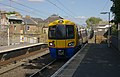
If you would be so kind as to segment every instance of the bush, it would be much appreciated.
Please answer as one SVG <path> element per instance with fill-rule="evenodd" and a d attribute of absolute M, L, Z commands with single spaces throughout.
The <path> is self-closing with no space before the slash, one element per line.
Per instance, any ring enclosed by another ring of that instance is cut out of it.
<path fill-rule="evenodd" d="M 113 25 L 111 28 L 111 35 L 118 36 L 118 30 L 116 25 Z"/>

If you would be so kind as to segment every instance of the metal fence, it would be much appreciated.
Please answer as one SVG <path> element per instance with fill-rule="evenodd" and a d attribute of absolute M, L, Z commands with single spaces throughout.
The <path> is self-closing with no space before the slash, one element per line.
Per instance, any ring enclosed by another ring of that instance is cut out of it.
<path fill-rule="evenodd" d="M 118 49 L 120 52 L 120 29 L 118 32 Z"/>
<path fill-rule="evenodd" d="M 119 46 L 118 43 L 119 41 L 117 36 L 113 36 L 112 34 L 111 38 L 111 42 L 112 46 L 116 48 L 117 50 Z"/>

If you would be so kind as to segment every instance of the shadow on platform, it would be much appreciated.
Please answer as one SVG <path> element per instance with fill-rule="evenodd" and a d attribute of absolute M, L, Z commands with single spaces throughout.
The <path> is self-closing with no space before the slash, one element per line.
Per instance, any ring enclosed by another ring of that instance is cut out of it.
<path fill-rule="evenodd" d="M 101 44 L 97 44 L 91 43 L 87 44 L 90 46 L 85 56 L 82 61 L 79 65 L 74 74 L 73 73 L 73 77 L 120 77 L 120 55 L 118 51 L 112 48 L 108 48 L 107 44 L 103 42 L 103 44 L 101 41 Z"/>

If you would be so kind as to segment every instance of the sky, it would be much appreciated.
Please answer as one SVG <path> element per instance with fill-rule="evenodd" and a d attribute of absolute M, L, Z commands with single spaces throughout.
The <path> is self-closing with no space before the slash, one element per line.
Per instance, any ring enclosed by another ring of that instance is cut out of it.
<path fill-rule="evenodd" d="M 20 12 L 23 16 L 28 15 L 32 16 L 33 17 L 45 19 L 51 15 L 54 14 L 56 14 L 66 19 L 72 20 L 73 21 L 78 24 L 83 25 L 87 24 L 85 23 L 86 19 L 90 18 L 91 17 L 98 17 L 104 20 L 108 21 L 108 17 L 107 13 L 106 15 L 102 15 L 99 13 L 104 12 L 109 12 L 112 5 L 112 2 L 109 0 L 0 0 L 0 10 L 11 11 L 15 11 Z M 112 12 L 111 14 L 111 19 L 112 17 Z"/>

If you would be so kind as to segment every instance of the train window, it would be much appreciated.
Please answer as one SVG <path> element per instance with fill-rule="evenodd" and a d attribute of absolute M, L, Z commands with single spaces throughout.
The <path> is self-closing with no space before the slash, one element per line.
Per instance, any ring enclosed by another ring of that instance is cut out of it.
<path fill-rule="evenodd" d="M 49 33 L 48 31 L 49 34 L 48 35 L 49 39 L 55 39 L 55 30 L 56 26 L 53 26 L 49 27 Z"/>
<path fill-rule="evenodd" d="M 67 24 L 66 28 L 67 33 L 66 31 L 67 34 L 67 39 L 74 39 L 74 26 L 68 25 Z"/>
<path fill-rule="evenodd" d="M 65 39 L 66 37 L 66 29 L 65 25 L 57 25 L 56 28 L 56 38 L 59 39 Z"/>
<path fill-rule="evenodd" d="M 49 29 L 48 35 L 49 39 L 74 39 L 75 35 L 74 34 L 74 26 L 70 25 L 59 25 L 55 26 L 50 26 Z"/>

